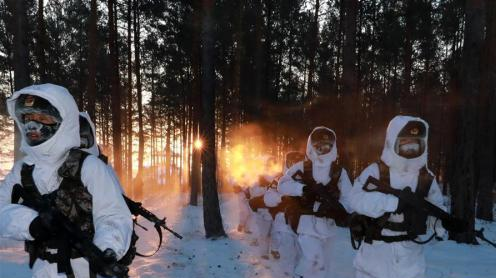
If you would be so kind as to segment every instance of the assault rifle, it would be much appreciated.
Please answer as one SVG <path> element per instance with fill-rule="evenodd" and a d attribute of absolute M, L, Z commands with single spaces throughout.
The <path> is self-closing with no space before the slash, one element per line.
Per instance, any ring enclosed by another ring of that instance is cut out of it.
<path fill-rule="evenodd" d="M 143 207 L 142 203 L 134 201 L 127 197 L 128 196 L 123 195 L 125 201 L 127 205 L 130 210 L 131 214 L 135 216 L 134 220 L 136 224 L 142 228 L 147 231 L 147 228 L 138 224 L 136 217 L 141 216 L 147 220 L 154 224 L 154 228 L 155 228 L 159 236 L 159 244 L 157 248 L 154 253 L 148 255 L 144 255 L 137 252 L 137 255 L 143 257 L 148 257 L 152 256 L 157 253 L 161 246 L 163 238 L 162 229 L 163 229 L 169 232 L 179 239 L 183 239 L 183 237 L 176 232 L 169 228 L 166 224 L 166 218 L 161 219 L 151 212 Z"/>
<path fill-rule="evenodd" d="M 440 220 L 444 228 L 450 232 L 459 233 L 466 232 L 468 225 L 464 220 L 454 217 L 448 213 L 428 201 L 413 194 L 414 198 L 413 200 L 406 199 L 402 199 L 402 190 L 392 188 L 390 185 L 374 177 L 369 176 L 362 189 L 367 192 L 378 192 L 393 195 L 405 201 L 410 206 L 430 216 L 432 216 Z M 478 230 L 473 230 L 476 237 L 488 243 L 496 248 L 496 244 L 488 240 L 483 233 L 484 229 L 482 228 Z"/>
<path fill-rule="evenodd" d="M 341 227 L 347 227 L 349 224 L 349 218 L 350 216 L 346 210 L 339 201 L 339 197 L 335 196 L 335 192 L 328 192 L 325 194 L 317 196 L 317 200 L 321 203 L 317 212 L 316 215 L 322 217 L 333 218 L 336 224 Z"/>
<path fill-rule="evenodd" d="M 107 277 L 128 278 L 128 268 L 124 265 L 120 264 L 105 257 L 103 252 L 95 245 L 90 237 L 85 233 L 66 216 L 56 208 L 49 198 L 44 198 L 40 195 L 26 190 L 20 185 L 16 184 L 13 189 L 13 193 L 21 198 L 26 202 L 28 202 L 38 209 L 49 210 L 58 224 L 57 226 L 63 237 L 67 238 L 70 246 L 76 250 L 89 262 L 90 268 Z"/>
<path fill-rule="evenodd" d="M 330 218 L 334 219 L 337 225 L 341 227 L 345 227 L 348 226 L 349 219 L 349 215 L 346 210 L 339 201 L 340 192 L 338 186 L 327 185 L 329 186 L 324 187 L 328 190 L 319 193 L 313 192 L 308 195 L 303 194 L 303 196 L 299 199 L 303 207 L 309 207 L 312 211 L 313 207 L 313 203 L 317 201 L 321 203 L 317 212 L 309 211 L 308 212 L 308 208 L 302 214 L 314 214 L 315 216 L 322 217 Z M 302 183 L 306 186 L 312 186 L 313 181 L 309 182 L 304 180 L 303 172 L 299 170 L 291 177 L 295 180 Z"/>
<path fill-rule="evenodd" d="M 179 239 L 183 239 L 183 237 L 176 232 L 169 228 L 166 224 L 166 218 L 161 219 L 151 212 L 143 207 L 142 203 L 134 201 L 128 198 L 127 196 L 123 195 L 127 205 L 131 212 L 134 216 L 141 216 L 153 223 L 156 228 L 160 231 L 159 234 L 161 234 L 161 232 L 160 228 L 161 228 L 169 232 Z"/>

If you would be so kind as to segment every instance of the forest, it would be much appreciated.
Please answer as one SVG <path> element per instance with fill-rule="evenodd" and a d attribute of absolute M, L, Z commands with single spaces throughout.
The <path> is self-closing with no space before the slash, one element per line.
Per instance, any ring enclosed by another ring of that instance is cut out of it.
<path fill-rule="evenodd" d="M 444 194 L 451 196 L 451 212 L 474 225 L 475 217 L 492 222 L 496 168 L 496 1 L 468 0 L 166 0 L 2 0 L 0 4 L 0 123 L 1 162 L 21 156 L 14 151 L 13 121 L 9 120 L 3 103 L 14 91 L 35 83 L 54 83 L 66 87 L 77 101 L 81 111 L 87 111 L 95 121 L 101 149 L 107 155 L 128 193 L 137 198 L 150 188 L 164 190 L 173 185 L 191 194 L 191 204 L 196 204 L 199 195 L 216 200 L 218 191 L 229 191 L 229 171 L 235 171 L 236 161 L 251 164 L 255 157 L 272 156 L 280 162 L 287 151 L 304 150 L 308 134 L 315 126 L 326 126 L 336 131 L 340 162 L 354 179 L 369 163 L 379 160 L 388 122 L 397 114 L 420 116 L 429 123 L 429 169 L 436 174 Z M 474 240 L 473 231 L 457 235 L 457 240 L 467 242 Z"/>

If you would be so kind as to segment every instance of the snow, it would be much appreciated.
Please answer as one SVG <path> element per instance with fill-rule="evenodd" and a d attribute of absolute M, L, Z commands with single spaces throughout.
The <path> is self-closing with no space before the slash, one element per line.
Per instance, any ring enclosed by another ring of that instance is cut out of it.
<path fill-rule="evenodd" d="M 189 198 L 186 194 L 158 194 L 144 201 L 145 206 L 158 215 L 167 216 L 167 225 L 185 237 L 181 240 L 164 231 L 164 244 L 156 255 L 150 258 L 137 258 L 131 268 L 129 276 L 143 278 L 172 277 L 262 277 L 289 277 L 280 267 L 277 261 L 260 258 L 259 247 L 250 245 L 253 239 L 251 235 L 237 232 L 236 227 L 238 222 L 236 198 L 231 194 L 225 194 L 221 196 L 224 225 L 229 238 L 212 241 L 204 238 L 203 229 L 203 215 L 201 206 L 193 207 L 187 205 Z M 426 278 L 496 278 L 496 249 L 483 242 L 479 246 L 460 244 L 451 241 L 433 242 L 425 246 L 428 269 Z M 13 242 L 8 240 L 0 240 L 0 278 L 23 278 L 31 276 L 27 263 L 27 255 L 24 253 L 22 243 Z M 339 229 L 332 252 L 332 272 L 334 278 L 354 278 L 352 263 L 355 251 L 351 247 L 348 229 Z M 146 232 L 137 227 L 140 237 L 138 249 L 146 253 L 153 251 L 159 240 L 153 228 Z M 496 241 L 496 223 L 487 223 L 479 222 L 477 226 L 484 227 L 486 236 L 491 240 Z"/>

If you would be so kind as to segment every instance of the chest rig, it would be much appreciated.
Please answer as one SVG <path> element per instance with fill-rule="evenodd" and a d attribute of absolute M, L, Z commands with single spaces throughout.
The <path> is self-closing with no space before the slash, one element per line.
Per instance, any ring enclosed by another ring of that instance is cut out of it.
<path fill-rule="evenodd" d="M 408 207 L 403 211 L 403 222 L 394 222 L 390 221 L 391 213 L 386 213 L 380 217 L 374 218 L 354 213 L 351 219 L 350 228 L 352 240 L 352 245 L 354 249 L 358 249 L 362 240 L 371 245 L 374 240 L 383 241 L 389 243 L 409 240 L 421 244 L 425 243 L 431 240 L 432 236 L 425 242 L 417 241 L 416 238 L 420 235 L 426 234 L 427 230 L 427 213 Z M 424 166 L 419 172 L 418 180 L 416 189 L 414 193 L 421 199 L 425 199 L 428 195 L 434 178 Z M 390 178 L 389 167 L 381 161 L 377 162 L 379 170 L 379 179 L 385 183 L 390 185 Z M 404 234 L 387 236 L 382 234 L 383 229 L 387 229 L 396 232 L 401 232 Z M 358 241 L 358 247 L 355 243 L 355 240 Z"/>
<path fill-rule="evenodd" d="M 313 215 L 319 217 L 329 217 L 328 212 L 321 211 L 319 206 L 319 211 L 313 212 L 314 204 L 318 196 L 312 195 L 304 195 L 300 197 L 292 196 L 284 196 L 282 200 L 282 204 L 285 214 L 286 222 L 296 233 L 299 223 L 300 217 L 303 215 Z M 330 182 L 325 186 L 331 195 L 337 195 L 336 198 L 339 199 L 340 190 L 339 192 L 338 182 L 341 175 L 342 169 L 338 164 L 334 164 L 330 167 L 329 176 L 331 178 Z M 303 183 L 307 183 L 312 182 L 317 183 L 313 177 L 313 165 L 311 160 L 305 160 L 303 163 L 303 171 L 298 171 L 292 176 L 293 180 Z M 333 215 L 331 218 L 337 219 Z"/>
<path fill-rule="evenodd" d="M 390 220 L 385 221 L 383 228 L 399 232 L 406 232 L 409 236 L 414 238 L 420 235 L 426 234 L 427 227 L 426 224 L 428 214 L 417 211 L 410 207 L 409 207 L 404 212 L 404 221 L 399 223 L 388 221 Z M 427 197 L 434 177 L 427 171 L 426 167 L 423 167 L 419 173 L 416 189 L 414 194 L 423 199 Z M 380 179 L 388 184 L 390 184 L 389 168 L 382 161 L 378 162 L 380 174 Z M 387 213 L 380 217 L 389 219 L 391 213 Z"/>
<path fill-rule="evenodd" d="M 30 196 L 44 199 L 65 216 L 90 238 L 93 238 L 95 232 L 92 214 L 92 196 L 84 185 L 81 180 L 81 171 L 82 165 L 78 162 L 85 159 L 89 154 L 79 150 L 71 150 L 67 160 L 62 165 L 58 171 L 58 175 L 63 178 L 57 190 L 47 194 L 41 194 L 36 186 L 33 177 L 34 165 L 23 164 L 21 171 L 21 182 L 22 190 Z M 70 263 L 70 259 L 82 258 L 81 254 L 70 247 L 68 235 L 61 235 L 54 238 L 43 240 L 25 241 L 25 248 L 29 255 L 29 266 L 32 268 L 37 258 L 53 263 L 57 263 L 58 273 L 64 273 L 69 277 L 74 277 L 73 271 Z M 21 200 L 13 191 L 12 203 L 19 203 L 39 212 L 43 209 L 39 207 L 33 202 L 29 200 Z M 90 275 L 94 278 L 94 272 Z"/>
<path fill-rule="evenodd" d="M 329 176 L 331 179 L 326 186 L 328 192 L 334 194 L 339 200 L 340 191 L 338 186 L 338 182 L 340 178 L 342 172 L 342 168 L 338 164 L 334 164 L 330 167 Z M 303 164 L 303 171 L 301 174 L 301 181 L 310 181 L 314 183 L 318 183 L 313 177 L 313 164 L 311 160 L 305 160 Z M 313 207 L 316 200 L 316 196 L 302 196 L 300 200 L 303 208 L 312 212 L 308 214 L 313 214 Z"/>

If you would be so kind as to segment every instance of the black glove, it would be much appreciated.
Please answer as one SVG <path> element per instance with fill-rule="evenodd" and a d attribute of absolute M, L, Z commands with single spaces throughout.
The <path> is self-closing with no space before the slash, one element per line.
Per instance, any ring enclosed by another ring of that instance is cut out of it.
<path fill-rule="evenodd" d="M 415 207 L 416 204 L 418 199 L 417 198 L 413 192 L 412 192 L 410 187 L 405 187 L 401 192 L 399 197 L 398 206 L 395 212 L 396 213 L 403 213 L 406 208 L 409 207 Z"/>
<path fill-rule="evenodd" d="M 338 187 L 336 186 L 332 186 L 332 188 L 330 184 L 329 183 L 329 187 L 327 191 L 327 196 L 332 200 L 339 200 L 340 198 L 340 191 Z"/>
<path fill-rule="evenodd" d="M 344 208 L 339 201 L 326 201 L 321 203 L 319 207 L 317 212 L 317 216 L 334 218 L 343 211 L 346 212 Z"/>
<path fill-rule="evenodd" d="M 300 182 L 307 186 L 315 185 L 316 183 L 312 176 L 310 175 L 302 175 L 301 178 Z"/>
<path fill-rule="evenodd" d="M 104 261 L 108 262 L 113 263 L 117 262 L 117 257 L 116 253 L 112 249 L 108 248 L 106 249 L 105 249 L 103 253 L 104 259 Z"/>
<path fill-rule="evenodd" d="M 303 195 L 305 196 L 312 195 L 323 196 L 328 193 L 327 188 L 327 187 L 321 184 L 311 183 L 312 184 L 308 184 L 303 187 Z"/>
<path fill-rule="evenodd" d="M 123 277 L 127 277 L 128 269 L 126 266 L 117 263 L 117 255 L 112 249 L 108 248 L 103 252 L 103 257 L 104 267 L 98 271 L 98 274 L 102 275 L 104 277 L 112 277 L 116 276 Z"/>
<path fill-rule="evenodd" d="M 32 237 L 36 240 L 46 240 L 52 238 L 56 236 L 58 232 L 57 223 L 56 219 L 55 214 L 50 208 L 40 210 L 39 215 L 33 219 L 29 227 L 29 231 Z"/>

